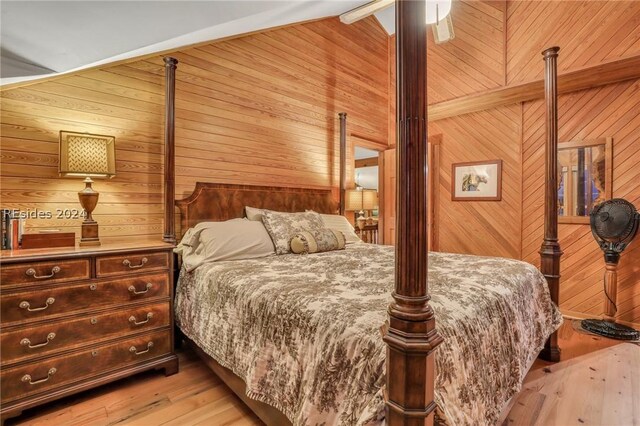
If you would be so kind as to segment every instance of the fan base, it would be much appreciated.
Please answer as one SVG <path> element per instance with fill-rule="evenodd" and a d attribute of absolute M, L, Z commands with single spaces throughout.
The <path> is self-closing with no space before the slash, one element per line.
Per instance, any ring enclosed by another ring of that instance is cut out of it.
<path fill-rule="evenodd" d="M 619 340 L 640 340 L 640 332 L 630 327 L 620 324 L 603 320 L 589 319 L 581 320 L 581 327 L 588 331 L 602 336 Z"/>

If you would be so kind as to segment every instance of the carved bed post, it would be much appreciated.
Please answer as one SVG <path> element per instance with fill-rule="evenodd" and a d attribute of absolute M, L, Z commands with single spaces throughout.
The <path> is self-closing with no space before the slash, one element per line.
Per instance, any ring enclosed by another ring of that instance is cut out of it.
<path fill-rule="evenodd" d="M 544 239 L 540 250 L 541 262 L 541 271 L 547 280 L 553 302 L 559 305 L 560 259 L 562 252 L 558 240 L 558 208 L 557 204 L 558 192 L 558 127 L 557 104 L 557 59 L 559 47 L 552 47 L 542 52 L 545 63 L 545 90 L 546 112 L 546 144 L 545 149 L 546 159 L 545 192 Z M 560 351 L 557 332 L 554 332 L 547 341 L 540 355 L 545 360 L 556 362 L 560 360 Z"/>
<path fill-rule="evenodd" d="M 383 339 L 388 345 L 386 365 L 387 393 L 387 420 L 389 425 L 424 425 L 433 423 L 435 406 L 434 397 L 434 350 L 443 340 L 436 332 L 434 315 L 429 303 L 427 276 L 428 268 L 427 181 L 427 124 L 426 89 L 427 61 L 426 57 L 427 29 L 425 21 L 425 1 L 397 0 L 396 5 L 397 69 L 397 126 L 398 130 L 397 155 L 396 263 L 394 301 L 389 308 L 389 326 Z"/>
<path fill-rule="evenodd" d="M 341 112 L 337 115 L 339 115 L 340 127 L 340 183 L 339 212 L 340 216 L 345 214 L 345 202 L 346 180 L 346 124 L 347 112 Z"/>
<path fill-rule="evenodd" d="M 174 208 L 175 198 L 175 76 L 176 66 L 178 62 L 175 58 L 169 57 L 164 57 L 165 69 L 165 151 L 164 174 L 165 202 L 164 232 L 163 241 L 170 243 L 176 243 L 175 226 L 175 212 Z"/>

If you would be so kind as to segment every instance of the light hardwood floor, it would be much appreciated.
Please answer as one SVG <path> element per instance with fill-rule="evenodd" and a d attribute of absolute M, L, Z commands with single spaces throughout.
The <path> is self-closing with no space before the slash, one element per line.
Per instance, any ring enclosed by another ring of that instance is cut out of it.
<path fill-rule="evenodd" d="M 510 412 L 503 425 L 590 425 L 623 426 L 640 425 L 640 346 L 588 335 L 575 331 L 571 321 L 567 320 L 560 333 L 564 360 L 554 365 L 537 360 L 527 376 L 522 391 L 514 401 Z M 16 421 L 10 421 L 6 424 L 33 425 L 141 425 L 145 426 L 168 425 L 190 426 L 195 425 L 261 425 L 259 421 L 228 388 L 189 351 L 183 350 L 180 354 L 180 373 L 166 378 L 161 373 L 153 372 L 143 374 L 26 412 Z"/>

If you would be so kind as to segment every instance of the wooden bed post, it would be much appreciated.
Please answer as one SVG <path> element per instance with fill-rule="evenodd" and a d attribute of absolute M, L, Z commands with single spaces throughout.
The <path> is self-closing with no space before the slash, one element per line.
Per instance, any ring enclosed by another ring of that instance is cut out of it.
<path fill-rule="evenodd" d="M 544 238 L 540 251 L 541 261 L 541 271 L 547 280 L 552 301 L 559 305 L 560 258 L 563 253 L 558 240 L 558 127 L 557 102 L 557 60 L 559 47 L 552 47 L 542 52 L 545 63 L 545 90 L 546 112 L 546 144 L 545 148 L 546 158 L 545 193 Z M 547 341 L 540 355 L 545 360 L 555 362 L 560 361 L 560 351 L 557 332 L 554 332 Z"/>
<path fill-rule="evenodd" d="M 346 124 L 347 112 L 339 112 L 340 130 L 340 181 L 339 214 L 344 216 L 345 212 L 345 202 L 346 180 Z"/>
<path fill-rule="evenodd" d="M 178 62 L 175 58 L 169 57 L 164 57 L 165 69 L 165 151 L 164 174 L 165 202 L 164 232 L 163 241 L 176 244 L 175 225 L 175 212 L 174 208 L 175 198 L 175 76 L 176 66 Z"/>
<path fill-rule="evenodd" d="M 425 1 L 397 0 L 396 5 L 397 80 L 397 158 L 396 263 L 394 301 L 389 308 L 389 326 L 383 339 L 388 345 L 386 365 L 387 394 L 386 401 L 388 425 L 432 425 L 434 418 L 434 349 L 443 341 L 435 329 L 434 313 L 429 305 L 428 284 L 427 162 L 427 128 L 426 87 L 427 65 L 426 53 L 427 33 Z"/>

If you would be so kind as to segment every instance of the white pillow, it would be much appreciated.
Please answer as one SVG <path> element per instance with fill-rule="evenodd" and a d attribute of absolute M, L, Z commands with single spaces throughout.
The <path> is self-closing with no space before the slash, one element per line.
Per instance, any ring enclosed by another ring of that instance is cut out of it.
<path fill-rule="evenodd" d="M 355 232 L 354 227 L 348 222 L 347 218 L 341 215 L 320 214 L 322 220 L 326 228 L 338 230 L 344 234 L 345 238 L 347 244 L 361 242 L 361 240 Z"/>
<path fill-rule="evenodd" d="M 262 219 L 263 215 L 266 210 L 266 209 L 255 208 L 253 207 L 245 206 L 245 212 L 246 218 L 252 221 L 262 221 Z"/>
<path fill-rule="evenodd" d="M 211 262 L 227 260 L 237 260 L 261 258 L 275 254 L 274 245 L 262 222 L 252 221 L 244 219 L 234 219 L 223 222 L 205 222 L 197 225 L 186 232 L 176 251 L 182 254 L 184 267 L 189 272 L 206 262 Z"/>

